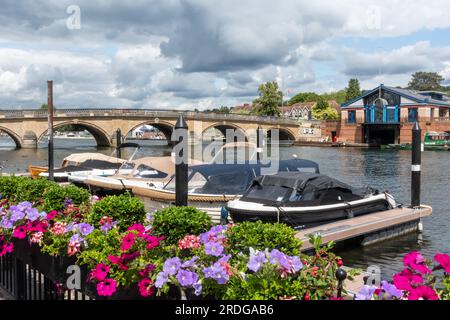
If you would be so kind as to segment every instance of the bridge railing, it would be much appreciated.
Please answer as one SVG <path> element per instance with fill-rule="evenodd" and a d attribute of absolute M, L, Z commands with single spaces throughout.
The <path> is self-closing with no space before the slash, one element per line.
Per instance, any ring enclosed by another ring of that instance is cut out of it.
<path fill-rule="evenodd" d="M 182 114 L 189 119 L 227 121 L 246 121 L 262 123 L 291 124 L 298 124 L 298 121 L 292 119 L 280 117 L 268 117 L 248 115 L 211 113 L 187 111 L 165 110 L 139 109 L 57 109 L 55 112 L 55 117 L 126 117 L 138 117 L 161 118 L 173 118 L 178 117 L 179 114 Z M 47 118 L 47 110 L 22 110 L 18 109 L 14 110 L 0 110 L 0 118 Z"/>

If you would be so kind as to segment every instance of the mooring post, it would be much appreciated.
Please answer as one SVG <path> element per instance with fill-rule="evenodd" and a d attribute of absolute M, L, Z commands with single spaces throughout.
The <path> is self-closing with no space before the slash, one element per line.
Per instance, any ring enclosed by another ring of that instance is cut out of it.
<path fill-rule="evenodd" d="M 53 179 L 54 181 L 54 152 L 53 129 L 53 118 L 54 114 L 53 101 L 53 81 L 49 80 L 51 81 L 47 81 L 48 91 L 48 104 L 47 102 L 48 108 L 48 174 L 48 179 L 52 181 Z"/>
<path fill-rule="evenodd" d="M 178 154 L 175 154 L 175 206 L 187 206 L 188 204 L 188 136 L 188 127 L 184 117 L 180 115 L 175 125 L 174 140 L 175 145 L 173 149 L 178 151 Z"/>
<path fill-rule="evenodd" d="M 121 130 L 119 127 L 116 131 L 116 156 L 117 158 L 121 158 L 121 149 L 120 147 L 122 143 L 122 137 Z"/>
<path fill-rule="evenodd" d="M 335 275 L 338 280 L 337 293 L 337 298 L 341 298 L 342 295 L 343 283 L 347 276 L 347 274 L 345 270 L 341 268 L 339 268 L 338 270 L 337 268 Z"/>
<path fill-rule="evenodd" d="M 421 139 L 421 130 L 417 121 L 412 128 L 412 154 L 411 177 L 411 207 L 414 208 L 420 207 L 421 177 L 421 154 L 422 150 Z"/>
<path fill-rule="evenodd" d="M 257 161 L 260 162 L 262 158 L 262 154 L 264 145 L 264 138 L 263 134 L 264 134 L 262 129 L 261 126 L 258 125 L 257 132 L 256 131 L 257 137 Z"/>

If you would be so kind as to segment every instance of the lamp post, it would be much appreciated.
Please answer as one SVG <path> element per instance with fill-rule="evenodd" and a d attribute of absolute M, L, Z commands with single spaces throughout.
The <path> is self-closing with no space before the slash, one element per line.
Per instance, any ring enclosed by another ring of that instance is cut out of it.
<path fill-rule="evenodd" d="M 175 154 L 175 206 L 188 206 L 188 156 L 187 152 L 188 144 L 188 126 L 183 116 L 180 115 L 175 125 L 175 129 L 173 141 L 175 145 L 173 149 L 178 151 L 178 154 Z"/>
<path fill-rule="evenodd" d="M 411 177 L 411 207 L 414 208 L 420 207 L 421 185 L 421 154 L 422 150 L 421 137 L 421 130 L 419 125 L 417 121 L 416 121 L 412 129 L 412 154 Z"/>
<path fill-rule="evenodd" d="M 53 105 L 53 81 L 49 80 L 48 82 L 47 80 L 48 96 L 48 103 L 47 101 L 48 109 L 48 170 L 49 173 L 48 178 L 50 180 L 54 180 L 54 152 L 53 129 L 53 114 L 54 110 Z"/>

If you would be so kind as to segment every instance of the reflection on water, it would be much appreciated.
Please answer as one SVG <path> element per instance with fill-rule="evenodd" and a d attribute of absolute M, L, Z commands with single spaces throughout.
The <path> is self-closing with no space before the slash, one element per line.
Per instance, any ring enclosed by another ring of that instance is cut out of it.
<path fill-rule="evenodd" d="M 434 209 L 432 217 L 424 219 L 424 235 L 411 234 L 366 247 L 359 247 L 340 249 L 338 253 L 343 256 L 347 264 L 366 269 L 369 265 L 378 265 L 381 269 L 384 276 L 388 276 L 402 268 L 402 258 L 404 254 L 412 250 L 419 250 L 429 257 L 438 251 L 450 253 L 450 216 L 449 212 L 450 202 L 450 152 L 430 152 L 423 153 L 422 198 L 422 202 L 431 205 Z M 291 158 L 294 153 L 299 157 L 319 162 L 321 172 L 332 176 L 352 185 L 359 187 L 370 185 L 383 191 L 388 189 L 400 203 L 408 204 L 410 192 L 410 171 L 411 155 L 409 151 L 345 148 L 286 147 L 280 149 L 280 158 L 284 159 Z M 47 157 L 47 149 L 43 148 L 27 150 L 27 149 L 14 150 L 14 145 L 10 142 L 9 146 L 5 145 L 6 139 L 0 138 L 0 160 L 7 160 L 6 172 L 24 172 L 29 164 L 46 165 Z M 94 140 L 72 140 L 56 139 L 55 144 L 55 164 L 58 165 L 65 156 L 75 152 L 99 152 L 110 155 L 114 150 L 110 148 L 97 149 Z M 155 156 L 170 155 L 170 149 L 164 141 L 140 141 L 143 147 L 138 156 Z M 129 156 L 134 150 L 124 150 L 124 157 Z"/>

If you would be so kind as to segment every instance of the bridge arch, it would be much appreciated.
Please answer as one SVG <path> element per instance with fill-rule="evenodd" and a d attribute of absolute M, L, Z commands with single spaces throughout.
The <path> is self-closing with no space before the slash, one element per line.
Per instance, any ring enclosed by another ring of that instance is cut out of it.
<path fill-rule="evenodd" d="M 294 132 L 291 130 L 287 128 L 282 128 L 274 127 L 276 128 L 271 128 L 267 130 L 267 139 L 270 140 L 271 140 L 272 134 L 272 130 L 278 130 L 279 132 L 279 141 L 295 141 L 296 139 Z"/>
<path fill-rule="evenodd" d="M 230 129 L 235 130 L 235 135 L 240 138 L 238 139 L 242 142 L 242 139 L 247 142 L 248 138 L 244 129 L 240 127 L 235 124 L 223 123 L 215 123 L 202 130 L 202 138 L 204 137 L 205 133 L 209 130 L 213 128 L 219 130 L 223 136 L 225 138 L 226 138 L 227 130 Z"/>
<path fill-rule="evenodd" d="M 82 128 L 86 130 L 93 136 L 96 141 L 97 145 L 101 147 L 111 147 L 112 145 L 111 141 L 112 137 L 104 130 L 98 126 L 88 122 L 82 121 L 73 120 L 54 124 L 53 129 L 55 130 L 63 126 L 69 125 L 73 125 Z M 39 141 L 48 133 L 47 129 L 39 135 L 37 140 Z"/>
<path fill-rule="evenodd" d="M 154 127 L 160 131 L 164 135 L 169 145 L 171 142 L 171 138 L 174 127 L 172 123 L 164 121 L 159 121 L 152 120 L 154 121 L 146 121 L 139 124 L 135 126 L 127 132 L 125 133 L 124 138 L 126 139 L 132 131 L 136 130 L 136 129 L 145 125 L 149 125 Z"/>
<path fill-rule="evenodd" d="M 13 131 L 5 127 L 1 126 L 0 127 L 0 131 L 6 133 L 14 142 L 16 144 L 16 148 L 21 148 L 22 146 L 22 140 L 20 136 L 18 135 Z"/>

